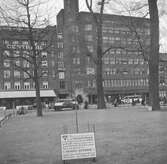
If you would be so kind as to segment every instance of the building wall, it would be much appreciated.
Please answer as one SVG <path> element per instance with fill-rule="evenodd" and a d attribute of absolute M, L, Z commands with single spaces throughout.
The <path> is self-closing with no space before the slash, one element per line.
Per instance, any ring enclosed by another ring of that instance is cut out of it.
<path fill-rule="evenodd" d="M 148 53 L 143 54 L 141 50 L 141 45 L 143 49 L 148 49 L 147 53 L 149 51 L 150 37 L 149 20 L 144 18 L 140 18 L 114 15 L 104 14 L 103 19 L 103 52 L 107 49 L 112 46 L 111 50 L 106 53 L 103 58 L 103 74 L 104 80 L 103 84 L 105 93 L 107 95 L 123 94 L 121 95 L 130 94 L 142 94 L 148 92 L 148 63 L 146 59 L 148 58 Z M 67 92 L 71 93 L 75 93 L 75 90 L 84 90 L 85 93 L 89 95 L 96 95 L 96 82 L 95 78 L 96 74 L 96 65 L 94 61 L 96 58 L 96 25 L 92 19 L 91 13 L 85 12 L 80 12 L 76 13 L 77 9 L 75 11 L 69 4 L 69 8 L 65 3 L 64 12 L 65 13 L 70 11 L 74 13 L 67 16 L 66 14 L 62 15 L 64 22 L 63 30 L 62 34 L 64 41 L 63 40 L 65 71 L 65 77 Z M 57 25 L 61 24 L 62 25 L 61 21 L 57 21 Z"/>
<path fill-rule="evenodd" d="M 33 69 L 31 64 L 27 61 L 28 57 L 31 52 L 31 47 L 27 38 L 27 29 L 25 28 L 5 27 L 0 27 L 0 36 L 1 66 L 1 73 L 0 77 L 1 81 L 0 90 L 29 90 L 34 89 L 34 84 L 33 80 L 29 78 L 28 74 L 26 72 L 33 74 Z M 56 87 L 56 72 L 57 64 L 56 58 L 57 54 L 56 33 L 56 27 L 48 27 L 45 29 L 33 29 L 37 31 L 38 31 L 38 36 L 41 32 L 41 36 L 36 37 L 36 48 L 39 53 L 39 54 L 41 61 L 40 68 L 40 72 L 38 73 L 42 73 L 40 84 L 42 89 L 55 89 Z M 8 55 L 10 56 L 10 58 L 5 56 Z M 43 35 L 45 31 L 46 35 Z"/>
<path fill-rule="evenodd" d="M 106 97 L 114 97 L 120 95 L 122 96 L 132 94 L 148 95 L 149 75 L 148 64 L 148 60 L 150 45 L 150 23 L 149 19 L 143 18 L 103 14 L 103 51 L 112 48 L 103 56 L 103 77 L 104 79 L 103 84 Z M 87 95 L 89 98 L 90 102 L 95 102 L 96 96 L 96 66 L 95 62 L 96 58 L 96 39 L 97 35 L 96 30 L 96 25 L 93 20 L 91 14 L 88 12 L 78 12 L 78 5 L 75 1 L 71 1 L 71 5 L 64 3 L 64 9 L 62 9 L 58 15 L 58 19 L 57 26 L 59 27 L 62 38 L 60 42 L 62 43 L 62 48 L 57 51 L 63 51 L 63 56 L 60 60 L 64 65 L 63 71 L 64 75 L 63 79 L 64 83 L 64 89 L 60 88 L 60 79 L 58 76 L 59 82 L 59 95 L 63 94 L 76 96 L 75 93 L 81 93 Z M 166 93 L 166 83 L 163 83 L 165 76 L 164 70 L 166 70 L 166 62 L 160 62 L 160 67 L 163 67 L 163 74 L 161 69 L 160 72 L 160 96 L 165 95 Z M 164 55 L 160 54 L 165 61 Z"/>

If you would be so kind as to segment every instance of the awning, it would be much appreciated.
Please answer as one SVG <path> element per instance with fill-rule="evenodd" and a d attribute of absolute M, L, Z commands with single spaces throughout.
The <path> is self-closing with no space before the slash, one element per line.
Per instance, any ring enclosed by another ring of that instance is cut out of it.
<path fill-rule="evenodd" d="M 0 91 L 0 99 L 9 98 L 35 98 L 36 96 L 35 90 L 25 90 L 23 91 Z M 56 95 L 54 91 L 55 90 L 41 90 L 40 93 L 40 97 L 56 97 Z"/>

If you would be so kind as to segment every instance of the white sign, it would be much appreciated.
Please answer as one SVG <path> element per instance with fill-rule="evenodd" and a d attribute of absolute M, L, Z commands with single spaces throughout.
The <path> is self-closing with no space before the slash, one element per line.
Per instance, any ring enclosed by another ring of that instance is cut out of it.
<path fill-rule="evenodd" d="M 96 153 L 95 142 L 94 133 L 78 133 L 76 134 L 65 134 L 61 135 L 61 140 L 62 156 L 62 160 L 78 159 L 89 158 L 94 158 L 96 157 Z"/>

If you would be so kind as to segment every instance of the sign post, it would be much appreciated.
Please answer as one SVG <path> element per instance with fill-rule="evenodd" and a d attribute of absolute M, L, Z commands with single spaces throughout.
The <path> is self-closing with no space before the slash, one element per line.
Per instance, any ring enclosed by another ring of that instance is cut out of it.
<path fill-rule="evenodd" d="M 61 137 L 61 143 L 62 155 L 62 159 L 63 161 L 75 159 L 80 159 L 91 158 L 95 159 L 96 157 L 96 153 L 95 140 L 94 133 L 92 132 L 88 133 L 84 133 L 68 134 L 62 134 Z"/>

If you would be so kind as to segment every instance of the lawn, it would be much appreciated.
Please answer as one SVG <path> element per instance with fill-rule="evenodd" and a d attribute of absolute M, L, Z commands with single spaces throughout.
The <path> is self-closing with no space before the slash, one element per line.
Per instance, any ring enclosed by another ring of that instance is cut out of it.
<path fill-rule="evenodd" d="M 98 164 L 167 164 L 167 112 L 158 111 L 150 112 L 145 109 L 140 107 L 119 108 L 104 110 L 97 110 L 93 109 L 89 110 L 78 110 L 79 132 L 86 132 L 91 129 L 93 124 L 95 127 L 95 138 L 97 153 L 97 157 L 95 163 L 91 160 L 75 160 L 68 162 L 71 164 L 89 164 L 93 163 Z M 37 118 L 35 113 L 31 113 L 24 116 L 19 116 L 9 119 L 0 129 L 0 164 L 62 164 L 61 157 L 60 135 L 64 133 L 72 133 L 76 131 L 75 120 L 75 111 L 66 111 L 64 112 L 46 112 L 42 118 Z"/>

